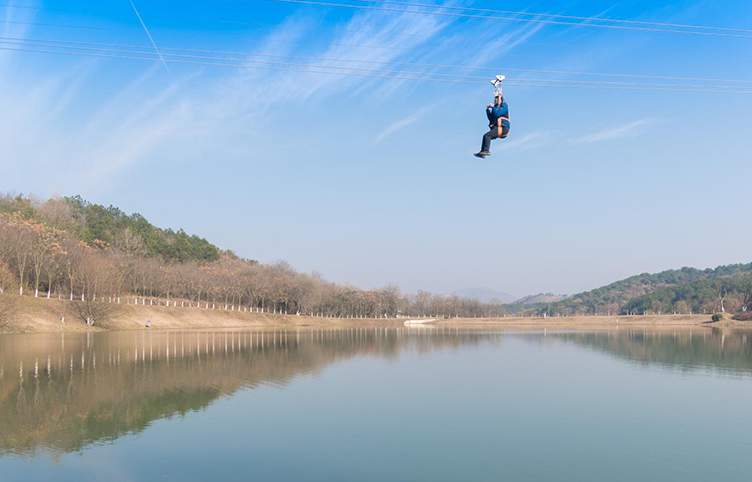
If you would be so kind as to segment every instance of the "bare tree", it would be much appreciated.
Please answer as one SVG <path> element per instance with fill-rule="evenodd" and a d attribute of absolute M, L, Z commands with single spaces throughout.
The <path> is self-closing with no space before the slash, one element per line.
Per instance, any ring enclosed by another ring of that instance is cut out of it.
<path fill-rule="evenodd" d="M 62 247 L 64 258 L 63 268 L 64 270 L 69 289 L 70 300 L 74 300 L 74 295 L 75 285 L 79 278 L 79 270 L 81 269 L 83 261 L 83 252 L 85 248 L 85 244 L 69 238 L 62 243 Z"/>
<path fill-rule="evenodd" d="M 15 289 L 16 280 L 11 270 L 5 262 L 0 258 L 0 294 L 8 294 L 14 287 Z"/>
<path fill-rule="evenodd" d="M 70 206 L 66 200 L 59 196 L 53 196 L 48 200 L 41 204 L 38 210 L 40 216 L 46 225 L 58 230 L 68 229 L 75 223 Z"/>
<path fill-rule="evenodd" d="M 60 249 L 57 239 L 60 235 L 53 229 L 49 228 L 42 224 L 33 223 L 29 225 L 29 231 L 31 243 L 29 248 L 34 277 L 34 296 L 38 297 L 40 283 L 43 273 L 52 259 Z"/>
<path fill-rule="evenodd" d="M 5 326 L 17 316 L 19 310 L 18 301 L 18 297 L 5 293 L 0 293 L 0 327 Z"/>
<path fill-rule="evenodd" d="M 721 313 L 725 313 L 725 308 L 724 303 L 728 295 L 728 290 L 723 282 L 719 282 L 717 289 L 717 296 L 719 309 Z"/>
<path fill-rule="evenodd" d="M 133 231 L 129 226 L 115 237 L 113 244 L 113 248 L 129 257 L 135 257 L 142 256 L 144 253 L 143 239 L 135 233 Z"/>
<path fill-rule="evenodd" d="M 742 285 L 741 293 L 740 297 L 741 311 L 746 312 L 752 310 L 752 275 L 743 280 Z"/>
<path fill-rule="evenodd" d="M 105 324 L 112 319 L 113 316 L 116 312 L 116 304 L 104 303 L 100 301 L 94 301 L 93 297 L 88 297 L 83 301 L 77 301 L 73 303 L 75 312 L 78 316 L 80 320 L 91 326 Z"/>
<path fill-rule="evenodd" d="M 18 276 L 19 284 L 19 294 L 23 295 L 30 258 L 30 251 L 33 244 L 33 238 L 29 227 L 30 223 L 17 216 L 13 216 L 6 220 L 4 224 L 4 242 L 6 250 Z"/>

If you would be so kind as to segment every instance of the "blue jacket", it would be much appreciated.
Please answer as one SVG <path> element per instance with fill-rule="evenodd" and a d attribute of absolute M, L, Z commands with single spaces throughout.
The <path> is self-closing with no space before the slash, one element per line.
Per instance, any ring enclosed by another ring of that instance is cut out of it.
<path fill-rule="evenodd" d="M 500 118 L 504 118 L 502 121 L 502 125 L 510 127 L 509 114 L 509 109 L 508 105 L 503 98 L 500 106 L 494 106 L 487 108 L 486 112 L 489 122 L 489 126 L 493 127 L 497 125 L 497 120 Z"/>

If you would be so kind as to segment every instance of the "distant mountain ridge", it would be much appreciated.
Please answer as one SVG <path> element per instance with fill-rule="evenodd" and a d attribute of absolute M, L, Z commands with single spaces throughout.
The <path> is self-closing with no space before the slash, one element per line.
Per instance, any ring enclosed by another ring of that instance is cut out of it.
<path fill-rule="evenodd" d="M 483 303 L 489 303 L 496 298 L 505 304 L 515 301 L 516 297 L 512 295 L 485 287 L 477 287 L 475 288 L 468 288 L 455 291 L 452 294 L 464 299 L 476 299 Z"/>
<path fill-rule="evenodd" d="M 542 303 L 553 303 L 561 301 L 567 298 L 567 295 L 558 295 L 548 292 L 550 293 L 540 293 L 535 295 L 531 295 L 520 298 L 514 301 L 513 304 L 518 305 L 526 305 Z"/>

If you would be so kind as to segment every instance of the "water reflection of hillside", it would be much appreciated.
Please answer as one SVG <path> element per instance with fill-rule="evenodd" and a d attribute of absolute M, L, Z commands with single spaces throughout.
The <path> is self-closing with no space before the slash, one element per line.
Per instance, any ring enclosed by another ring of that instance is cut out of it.
<path fill-rule="evenodd" d="M 564 340 L 616 357 L 644 365 L 658 365 L 683 371 L 706 370 L 729 374 L 748 375 L 752 374 L 752 348 L 749 342 L 752 332 L 731 330 L 726 331 L 707 328 L 703 329 L 667 331 L 643 330 L 624 330 L 605 332 L 571 332 L 552 335 L 554 339 Z"/>
<path fill-rule="evenodd" d="M 394 357 L 406 350 L 425 352 L 497 339 L 500 335 L 462 332 L 448 328 L 426 331 L 412 331 L 400 328 L 371 327 L 358 329 L 285 331 L 104 333 L 73 335 L 12 335 L 0 337 L 0 453 L 33 453 L 39 449 L 68 452 L 80 450 L 91 444 L 113 440 L 125 434 L 141 432 L 154 420 L 181 415 L 204 408 L 223 395 L 262 384 L 284 384 L 293 378 L 313 374 L 337 360 L 360 356 Z"/>
<path fill-rule="evenodd" d="M 683 370 L 706 370 L 747 375 L 752 374 L 752 355 L 747 332 L 703 329 L 670 331 L 626 330 L 595 332 L 509 332 L 479 329 L 441 327 L 412 330 L 401 328 L 371 327 L 347 329 L 284 331 L 157 332 L 36 335 L 0 335 L 0 456 L 9 453 L 30 454 L 42 449 L 55 453 L 81 450 L 92 444 L 112 441 L 124 435 L 142 431 L 154 421 L 203 409 L 221 397 L 264 384 L 284 385 L 296 377 L 309 376 L 340 360 L 366 356 L 391 359 L 407 352 L 426 353 L 442 349 L 458 349 L 485 343 L 501 343 L 509 334 L 534 343 L 565 342 L 643 365 L 657 365 Z"/>

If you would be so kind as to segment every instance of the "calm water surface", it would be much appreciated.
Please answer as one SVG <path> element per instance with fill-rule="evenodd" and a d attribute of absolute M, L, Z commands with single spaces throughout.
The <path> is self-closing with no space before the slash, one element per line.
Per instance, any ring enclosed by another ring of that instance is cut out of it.
<path fill-rule="evenodd" d="M 752 470 L 752 354 L 747 332 L 704 329 L 668 331 L 619 330 L 608 332 L 516 332 L 502 329 L 369 327 L 357 329 L 268 331 L 158 332 L 0 336 L 0 481 L 234 481 L 238 480 L 373 481 L 708 481 L 748 481 Z"/>

